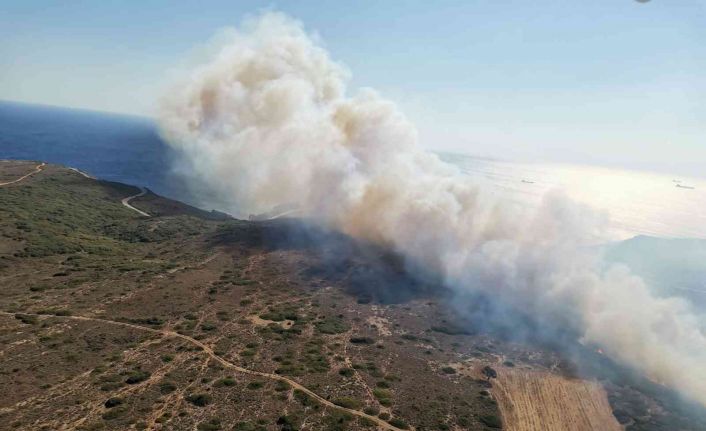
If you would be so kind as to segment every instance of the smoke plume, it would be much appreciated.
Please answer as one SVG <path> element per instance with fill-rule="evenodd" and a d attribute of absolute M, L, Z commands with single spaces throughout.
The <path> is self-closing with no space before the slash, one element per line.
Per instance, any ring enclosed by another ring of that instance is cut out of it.
<path fill-rule="evenodd" d="M 164 97 L 160 115 L 161 131 L 168 142 L 187 159 L 191 174 L 232 206 L 231 210 L 240 214 L 265 212 L 281 204 L 297 204 L 301 215 L 328 228 L 391 248 L 405 257 L 409 266 L 441 275 L 448 286 L 460 293 L 482 291 L 516 308 L 576 331 L 582 343 L 599 346 L 605 353 L 706 404 L 706 341 L 699 318 L 682 299 L 653 297 L 644 282 L 623 267 L 606 265 L 584 245 L 601 237 L 605 223 L 601 216 L 557 193 L 547 194 L 539 208 L 522 208 L 469 181 L 453 167 L 418 146 L 415 127 L 389 102 L 367 88 L 352 96 L 346 94 L 347 69 L 332 60 L 319 43 L 305 32 L 300 23 L 278 13 L 266 13 L 224 33 L 208 62 L 197 67 Z"/>

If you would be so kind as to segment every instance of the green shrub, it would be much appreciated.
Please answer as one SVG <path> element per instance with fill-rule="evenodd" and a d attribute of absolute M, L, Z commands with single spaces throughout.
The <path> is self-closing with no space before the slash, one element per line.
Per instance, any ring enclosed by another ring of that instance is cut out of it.
<path fill-rule="evenodd" d="M 234 431 L 256 431 L 257 429 L 256 425 L 251 422 L 247 421 L 245 422 L 238 422 L 234 427 Z"/>
<path fill-rule="evenodd" d="M 158 327 L 164 325 L 164 320 L 155 316 L 151 316 L 153 317 L 136 318 L 124 319 L 131 323 L 142 325 L 156 326 Z"/>
<path fill-rule="evenodd" d="M 125 381 L 125 383 L 130 384 L 135 384 L 139 383 L 148 379 L 151 375 L 149 372 L 141 370 L 136 370 L 131 373 Z"/>
<path fill-rule="evenodd" d="M 317 332 L 323 334 L 338 334 L 347 332 L 351 328 L 340 318 L 325 317 L 326 319 L 315 322 L 314 326 Z"/>
<path fill-rule="evenodd" d="M 104 406 L 107 408 L 112 408 L 117 406 L 123 404 L 123 399 L 118 397 L 112 397 L 110 398 L 104 402 Z"/>
<path fill-rule="evenodd" d="M 264 382 L 260 381 L 253 381 L 249 383 L 248 384 L 246 387 L 251 390 L 256 390 L 261 388 L 264 386 Z"/>
<path fill-rule="evenodd" d="M 190 394 L 185 396 L 185 400 L 196 406 L 203 407 L 209 404 L 212 399 L 210 395 L 205 393 L 198 393 L 194 394 Z"/>
<path fill-rule="evenodd" d="M 201 330 L 206 331 L 212 331 L 216 329 L 217 329 L 217 325 L 215 323 L 207 322 L 206 322 L 201 325 Z"/>
<path fill-rule="evenodd" d="M 279 322 L 286 320 L 298 321 L 299 317 L 296 313 L 296 309 L 292 306 L 289 305 L 285 306 L 281 306 L 277 308 L 270 308 L 267 312 L 260 314 L 259 317 L 265 320 L 269 320 Z"/>
<path fill-rule="evenodd" d="M 380 404 L 387 407 L 392 405 L 392 401 L 391 399 L 392 393 L 390 390 L 382 388 L 373 388 L 373 394 Z"/>
<path fill-rule="evenodd" d="M 363 409 L 363 412 L 369 415 L 374 416 L 378 415 L 380 412 L 379 408 L 378 408 L 375 406 L 368 406 Z"/>
<path fill-rule="evenodd" d="M 364 344 L 369 345 L 374 344 L 375 341 L 368 337 L 357 336 L 349 338 L 349 341 L 354 344 Z"/>
<path fill-rule="evenodd" d="M 353 416 L 346 412 L 338 411 L 333 411 L 328 414 L 325 418 L 325 426 L 327 431 L 344 431 L 348 429 L 347 423 L 353 419 Z"/>
<path fill-rule="evenodd" d="M 442 372 L 446 374 L 455 374 L 456 372 L 457 371 L 453 368 L 449 366 L 446 366 L 441 369 Z"/>
<path fill-rule="evenodd" d="M 218 380 L 214 383 L 215 388 L 216 387 L 221 387 L 226 386 L 231 387 L 236 385 L 236 380 L 232 377 L 229 376 Z"/>
<path fill-rule="evenodd" d="M 297 389 L 296 388 L 293 392 L 294 398 L 300 402 L 303 406 L 314 406 L 318 405 L 318 403 L 315 399 L 311 398 L 308 394 L 301 390 Z"/>
<path fill-rule="evenodd" d="M 376 424 L 373 420 L 363 417 L 359 417 L 358 420 L 359 425 L 364 428 L 371 428 L 376 426 Z"/>
<path fill-rule="evenodd" d="M 495 416 L 497 415 L 487 414 L 489 415 L 483 415 L 479 418 L 482 423 L 491 428 L 495 428 L 498 429 L 502 428 L 502 422 L 499 417 Z"/>
<path fill-rule="evenodd" d="M 409 427 L 407 423 L 403 420 L 399 418 L 394 418 L 390 420 L 387 422 L 391 425 L 401 429 L 408 429 Z"/>
<path fill-rule="evenodd" d="M 159 384 L 160 393 L 165 394 L 171 393 L 172 392 L 176 390 L 177 388 L 176 384 L 170 381 L 164 381 Z"/>
<path fill-rule="evenodd" d="M 208 421 L 204 422 L 203 422 L 197 425 L 197 430 L 200 431 L 217 431 L 222 429 L 220 420 L 216 418 L 213 418 Z"/>
<path fill-rule="evenodd" d="M 373 391 L 374 396 L 379 399 L 380 398 L 389 398 L 392 396 L 392 392 L 390 390 L 381 388 L 374 388 Z"/>
<path fill-rule="evenodd" d="M 287 391 L 291 388 L 290 384 L 285 381 L 279 380 L 278 380 L 275 385 L 275 391 L 280 392 Z"/>
<path fill-rule="evenodd" d="M 355 371 L 354 369 L 345 367 L 347 368 L 342 368 L 339 370 L 339 374 L 345 377 L 350 377 L 354 375 Z"/>
<path fill-rule="evenodd" d="M 285 415 L 279 417 L 276 423 L 280 426 L 280 431 L 296 431 L 299 429 L 297 425 L 297 421 L 295 417 Z"/>
<path fill-rule="evenodd" d="M 459 326 L 453 325 L 448 325 L 446 326 L 432 326 L 431 329 L 432 331 L 442 333 L 449 335 L 472 335 L 473 332 Z"/>
<path fill-rule="evenodd" d="M 124 414 L 127 410 L 124 406 L 120 406 L 118 407 L 112 408 L 102 414 L 102 418 L 105 420 L 112 420 L 116 419 Z"/>
<path fill-rule="evenodd" d="M 30 315 L 21 313 L 16 313 L 14 316 L 15 318 L 25 324 L 36 324 L 38 321 L 38 317 L 34 315 Z"/>
<path fill-rule="evenodd" d="M 45 314 L 59 316 L 70 316 L 71 314 L 70 310 L 64 309 L 54 308 L 50 308 L 48 309 L 41 309 L 37 311 L 37 314 Z"/>
<path fill-rule="evenodd" d="M 360 409 L 361 405 L 360 401 L 350 397 L 341 397 L 334 399 L 332 402 L 337 405 L 346 408 L 355 410 Z"/>

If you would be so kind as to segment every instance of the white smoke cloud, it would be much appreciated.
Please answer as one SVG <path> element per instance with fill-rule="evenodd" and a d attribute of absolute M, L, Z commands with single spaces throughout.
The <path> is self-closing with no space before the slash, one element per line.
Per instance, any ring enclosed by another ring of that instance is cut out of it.
<path fill-rule="evenodd" d="M 160 117 L 161 129 L 168 142 L 188 159 L 192 174 L 242 214 L 264 212 L 279 204 L 298 203 L 305 217 L 352 236 L 386 245 L 405 256 L 410 264 L 442 275 L 450 287 L 459 291 L 484 290 L 508 304 L 576 329 L 584 342 L 597 344 L 610 356 L 628 364 L 706 404 L 706 338 L 688 303 L 678 298 L 653 298 L 644 282 L 623 267 L 606 268 L 583 245 L 602 236 L 604 221 L 600 216 L 557 193 L 548 194 L 539 209 L 522 208 L 470 182 L 454 168 L 418 146 L 415 128 L 392 104 L 369 89 L 352 96 L 345 95 L 348 71 L 330 59 L 326 51 L 304 31 L 300 23 L 278 13 L 266 13 L 220 36 L 222 42 L 209 62 L 197 67 L 164 97 Z"/>

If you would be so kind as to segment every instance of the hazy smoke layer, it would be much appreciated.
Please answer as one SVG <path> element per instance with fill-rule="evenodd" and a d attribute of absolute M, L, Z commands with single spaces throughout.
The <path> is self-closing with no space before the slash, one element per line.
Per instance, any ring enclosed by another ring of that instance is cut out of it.
<path fill-rule="evenodd" d="M 603 268 L 597 258 L 582 250 L 581 245 L 601 234 L 601 218 L 558 194 L 547 196 L 539 210 L 518 208 L 469 182 L 452 167 L 417 146 L 415 129 L 391 102 L 366 89 L 351 97 L 344 94 L 347 74 L 302 28 L 301 24 L 274 12 L 246 22 L 241 29 L 228 31 L 210 61 L 196 69 L 164 98 L 160 121 L 166 139 L 189 160 L 191 172 L 242 214 L 264 212 L 279 204 L 297 203 L 303 214 L 326 226 L 388 246 L 406 256 L 410 265 L 441 274 L 454 290 L 485 290 L 504 302 L 578 331 L 584 342 L 599 345 L 606 354 L 642 370 L 656 380 L 672 386 L 706 404 L 706 341 L 697 318 L 682 299 L 652 297 L 642 280 L 630 274 L 624 267 Z"/>

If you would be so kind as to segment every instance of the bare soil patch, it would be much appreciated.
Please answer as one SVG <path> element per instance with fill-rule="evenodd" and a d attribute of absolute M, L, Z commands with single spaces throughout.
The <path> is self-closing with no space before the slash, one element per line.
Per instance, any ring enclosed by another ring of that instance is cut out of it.
<path fill-rule="evenodd" d="M 498 401 L 504 424 L 504 429 L 510 431 L 588 431 L 595 430 L 616 431 L 623 430 L 612 413 L 605 390 L 599 382 L 576 379 L 570 379 L 545 372 L 501 367 L 497 369 L 498 377 L 493 383 L 492 393 Z"/>

